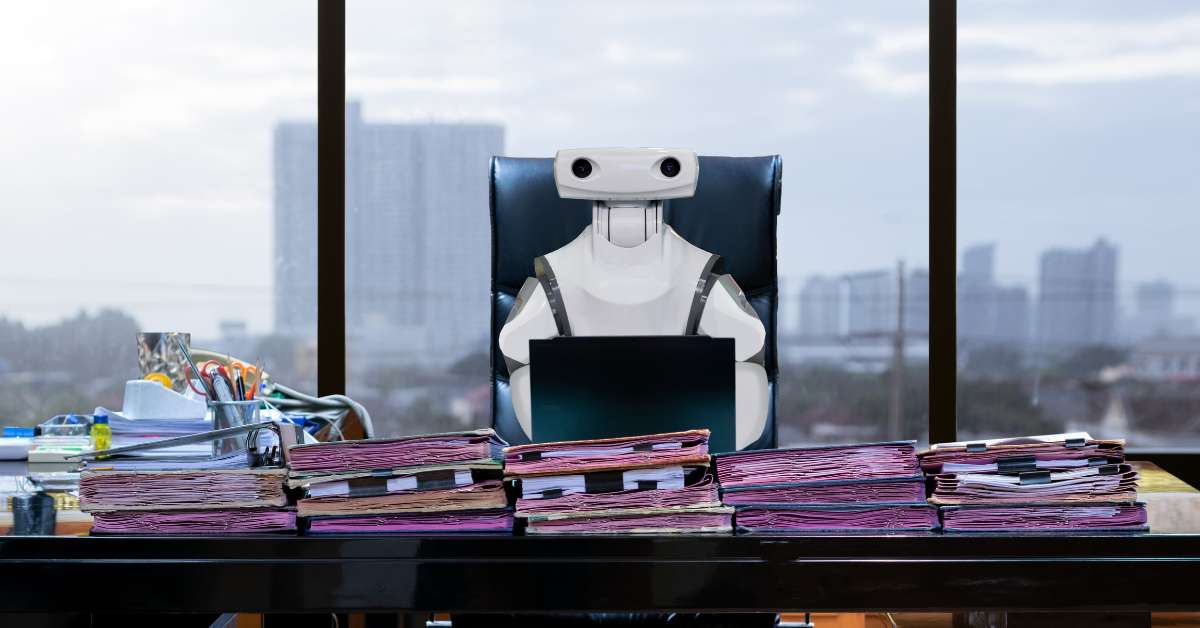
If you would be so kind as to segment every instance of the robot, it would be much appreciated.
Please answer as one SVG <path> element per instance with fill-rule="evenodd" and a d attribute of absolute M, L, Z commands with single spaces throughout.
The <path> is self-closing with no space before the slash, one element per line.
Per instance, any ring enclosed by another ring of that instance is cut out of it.
<path fill-rule="evenodd" d="M 759 437 L 765 425 L 768 409 L 767 375 L 762 363 L 766 329 L 731 276 L 723 272 L 720 257 L 694 246 L 662 221 L 663 200 L 694 196 L 699 174 L 699 162 L 693 151 L 674 149 L 609 149 L 563 149 L 556 154 L 553 170 L 559 197 L 593 200 L 592 223 L 567 245 L 534 260 L 535 275 L 525 281 L 497 340 L 508 365 L 515 414 L 526 435 L 532 434 L 529 340 L 566 336 L 704 335 L 735 339 L 736 447 L 743 448 Z"/>

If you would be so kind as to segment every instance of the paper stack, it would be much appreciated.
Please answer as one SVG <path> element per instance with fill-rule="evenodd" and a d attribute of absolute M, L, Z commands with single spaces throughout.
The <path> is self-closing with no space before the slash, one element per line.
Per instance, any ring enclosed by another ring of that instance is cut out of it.
<path fill-rule="evenodd" d="M 105 463 L 99 460 L 80 475 L 80 502 L 82 510 L 93 513 L 93 533 L 105 534 L 226 534 L 294 531 L 296 526 L 295 512 L 285 508 L 288 502 L 282 486 L 287 472 L 282 469 L 251 469 L 192 471 L 178 470 L 128 471 L 94 468 Z"/>
<path fill-rule="evenodd" d="M 1132 530 L 1146 530 L 1147 517 L 1144 504 L 1137 502 L 1138 473 L 1124 461 L 1123 440 L 1093 440 L 1087 433 L 1075 433 L 940 444 L 920 454 L 922 468 L 934 477 L 934 490 L 930 501 L 941 506 L 943 528 L 948 532 Z"/>
<path fill-rule="evenodd" d="M 289 486 L 305 489 L 305 497 L 297 503 L 298 514 L 306 520 L 310 534 L 351 533 L 478 532 L 512 531 L 513 522 L 502 480 L 501 452 L 505 444 L 490 428 L 481 430 L 377 440 L 349 441 L 294 446 L 289 451 Z"/>
<path fill-rule="evenodd" d="M 732 508 L 722 507 L 717 488 L 708 471 L 708 430 L 691 431 L 642 436 L 524 445 L 505 449 L 505 475 L 520 482 L 516 516 L 526 521 L 527 534 L 590 533 L 651 533 L 730 532 Z"/>
<path fill-rule="evenodd" d="M 736 526 L 742 532 L 815 532 L 932 530 L 938 527 L 937 510 L 925 501 L 924 482 L 917 460 L 914 440 L 870 444 L 807 447 L 718 454 L 714 459 L 724 504 L 736 506 Z"/>

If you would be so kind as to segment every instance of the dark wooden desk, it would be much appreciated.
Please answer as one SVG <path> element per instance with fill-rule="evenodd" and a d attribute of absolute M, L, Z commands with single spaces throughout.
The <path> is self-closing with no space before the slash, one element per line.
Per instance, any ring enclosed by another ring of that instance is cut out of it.
<path fill-rule="evenodd" d="M 693 610 L 955 610 L 978 609 L 1092 611 L 1200 610 L 1200 534 L 1144 534 L 1059 537 L 905 535 L 899 536 L 604 538 L 461 537 L 189 538 L 10 537 L 0 540 L 0 611 L 321 611 L 344 610 L 510 611 Z"/>
<path fill-rule="evenodd" d="M 1144 468 L 1142 496 L 1150 505 L 1152 533 L 1059 536 L 907 534 L 903 535 L 622 537 L 398 536 L 165 538 L 159 537 L 0 537 L 0 611 L 182 612 L 450 611 L 454 612 L 657 611 L 988 610 L 1084 612 L 1200 611 L 1200 493 L 1157 468 Z"/>

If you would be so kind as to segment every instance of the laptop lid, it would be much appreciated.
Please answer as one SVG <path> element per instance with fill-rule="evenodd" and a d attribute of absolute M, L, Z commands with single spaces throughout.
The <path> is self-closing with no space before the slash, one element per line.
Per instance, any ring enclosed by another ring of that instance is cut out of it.
<path fill-rule="evenodd" d="M 735 451 L 735 412 L 734 339 L 699 336 L 573 336 L 530 341 L 532 442 L 544 442 L 630 436 L 705 428 L 710 430 L 710 452 Z"/>

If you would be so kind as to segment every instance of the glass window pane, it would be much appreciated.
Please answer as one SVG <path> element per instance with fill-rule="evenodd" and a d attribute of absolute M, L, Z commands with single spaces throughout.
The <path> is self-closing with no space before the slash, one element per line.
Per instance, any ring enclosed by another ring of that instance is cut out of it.
<path fill-rule="evenodd" d="M 683 146 L 708 155 L 783 155 L 785 171 L 779 232 L 781 393 L 779 401 L 780 443 L 922 436 L 926 426 L 927 284 L 927 2 L 792 3 L 788 2 L 408 3 L 351 0 L 347 14 L 349 127 L 349 365 L 351 393 L 371 407 L 382 433 L 407 433 L 486 424 L 490 419 L 488 383 L 488 276 L 487 158 L 493 154 L 549 158 L 560 148 L 596 146 Z M 905 261 L 905 332 L 898 335 L 898 261 Z M 903 340 L 904 385 L 892 375 L 897 335 Z M 903 393 L 895 428 L 888 428 L 893 381 Z"/>
<path fill-rule="evenodd" d="M 1195 368 L 1200 349 L 1195 322 L 1200 312 L 1200 295 L 1191 278 L 1199 257 L 1193 239 L 1200 225 L 1200 180 L 1194 174 L 1200 158 L 1200 60 L 1200 13 L 1194 3 L 1180 1 L 1122 2 L 1016 0 L 1002 3 L 960 2 L 958 43 L 959 187 L 959 436 L 969 438 L 1004 434 L 1086 430 L 1097 436 L 1128 438 L 1132 447 L 1159 448 L 1200 444 L 1200 374 Z"/>
<path fill-rule="evenodd" d="M 316 116 L 316 2 L 277 1 L 240 3 L 214 1 L 73 3 L 68 11 L 58 4 L 19 3 L 6 6 L 0 24 L 0 68 L 6 87 L 0 102 L 0 213 L 0 423 L 31 425 L 59 412 L 89 413 L 98 405 L 121 408 L 124 380 L 139 376 L 134 334 L 139 331 L 190 331 L 194 346 L 229 352 L 249 360 L 262 356 L 277 379 L 303 390 L 310 390 L 314 366 L 295 357 L 311 354 L 311 346 L 281 337 L 277 331 L 313 336 L 312 326 L 284 327 L 291 305 L 273 300 L 273 289 L 311 290 L 316 267 L 280 253 L 313 248 L 312 240 L 295 237 L 306 223 L 315 225 L 315 204 L 289 205 L 291 186 L 316 184 L 273 158 L 281 149 L 276 129 L 285 121 Z M 290 147 L 291 160 L 315 162 L 315 143 L 300 141 Z"/>

